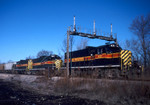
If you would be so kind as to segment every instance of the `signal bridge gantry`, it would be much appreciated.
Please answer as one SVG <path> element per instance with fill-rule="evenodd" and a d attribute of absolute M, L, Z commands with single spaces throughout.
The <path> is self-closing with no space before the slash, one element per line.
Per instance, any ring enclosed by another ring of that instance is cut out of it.
<path fill-rule="evenodd" d="M 111 33 L 109 37 L 104 36 L 100 35 L 96 35 L 95 28 L 95 22 L 94 20 L 94 25 L 93 34 L 81 32 L 79 32 L 76 30 L 75 19 L 75 15 L 74 18 L 74 24 L 73 31 L 70 30 L 70 26 L 69 29 L 67 32 L 67 62 L 66 66 L 67 70 L 67 77 L 70 77 L 69 62 L 69 36 L 71 35 L 85 37 L 92 39 L 99 39 L 109 41 L 114 41 L 117 45 L 117 38 L 113 38 L 112 33 L 112 23 L 111 26 Z"/>

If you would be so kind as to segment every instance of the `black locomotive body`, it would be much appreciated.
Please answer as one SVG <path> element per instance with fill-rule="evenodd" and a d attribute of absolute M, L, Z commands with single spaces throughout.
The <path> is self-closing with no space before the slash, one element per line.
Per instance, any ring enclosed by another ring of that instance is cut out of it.
<path fill-rule="evenodd" d="M 60 65 L 61 61 L 61 58 L 57 55 L 52 55 L 48 56 L 42 56 L 38 58 L 34 59 L 21 60 L 17 62 L 16 66 L 15 64 L 15 69 L 38 69 L 53 68 L 59 68 L 57 67 L 62 65 Z"/>
<path fill-rule="evenodd" d="M 118 71 L 120 71 L 129 68 L 131 65 L 131 51 L 126 50 L 122 50 L 122 49 L 119 45 L 112 43 L 114 44 L 107 44 L 102 46 L 96 47 L 86 47 L 86 48 L 81 50 L 75 51 L 69 53 L 69 64 L 71 69 L 75 71 L 84 71 L 86 70 L 91 72 L 93 69 L 94 71 L 97 70 L 99 72 L 107 72 L 107 75 L 112 74 L 114 74 L 111 72 L 114 72 L 115 70 L 116 74 L 114 75 L 118 75 Z M 65 55 L 65 57 L 65 66 L 67 60 Z M 100 73 L 100 75 L 106 75 L 101 73 Z M 109 71 L 110 73 L 108 73 Z"/>
<path fill-rule="evenodd" d="M 120 67 L 121 63 L 120 57 L 121 47 L 115 44 L 107 44 L 107 45 L 96 47 L 87 47 L 84 49 L 72 52 L 70 52 L 69 62 L 71 67 L 74 68 L 97 68 L 114 67 Z M 66 55 L 65 57 L 65 64 L 66 62 Z"/>

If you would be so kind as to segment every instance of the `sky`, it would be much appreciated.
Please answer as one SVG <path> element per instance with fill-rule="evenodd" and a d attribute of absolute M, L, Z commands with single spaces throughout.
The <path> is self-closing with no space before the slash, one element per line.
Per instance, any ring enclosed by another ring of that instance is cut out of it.
<path fill-rule="evenodd" d="M 111 30 L 110 25 L 111 23 L 112 25 L 113 34 L 117 34 L 117 38 L 119 43 L 123 46 L 126 40 L 128 40 L 135 36 L 130 32 L 129 27 L 133 20 L 138 16 L 144 15 L 145 16 L 150 13 L 150 0 L 0 0 L 0 58 L 0 62 L 7 62 L 10 60 L 14 61 L 18 61 L 22 59 L 26 59 L 26 57 L 31 56 L 35 57 L 39 51 L 44 50 L 53 51 L 54 54 L 58 54 L 65 55 L 61 51 L 63 40 L 66 38 L 67 28 L 72 25 L 73 27 L 73 16 L 77 17 L 76 18 L 76 27 L 80 27 L 82 32 L 88 32 L 93 31 L 93 23 L 95 19 L 95 26 L 98 34 L 102 33 L 104 35 L 109 35 Z M 88 46 L 99 46 L 105 44 L 105 41 L 94 39 L 95 40 L 88 39 Z M 75 37 L 75 42 L 73 50 L 76 50 L 76 47 L 81 40 L 81 37 Z"/>

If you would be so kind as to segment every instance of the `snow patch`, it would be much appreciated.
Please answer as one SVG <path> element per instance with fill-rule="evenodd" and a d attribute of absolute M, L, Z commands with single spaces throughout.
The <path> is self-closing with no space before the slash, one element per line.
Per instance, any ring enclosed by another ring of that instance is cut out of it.
<path fill-rule="evenodd" d="M 6 80 L 9 81 L 14 80 L 24 82 L 30 82 L 28 83 L 33 82 L 39 77 L 42 77 L 40 76 L 26 75 L 12 74 L 0 74 L 0 79 Z"/>

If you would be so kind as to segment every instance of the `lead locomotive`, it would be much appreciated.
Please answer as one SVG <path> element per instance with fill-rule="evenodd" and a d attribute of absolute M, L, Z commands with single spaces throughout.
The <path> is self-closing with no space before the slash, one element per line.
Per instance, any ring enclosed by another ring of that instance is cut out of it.
<path fill-rule="evenodd" d="M 102 46 L 96 47 L 87 47 L 84 49 L 76 51 L 70 52 L 70 57 L 69 61 L 70 67 L 73 71 L 74 72 L 80 74 L 84 72 L 89 73 L 87 74 L 95 73 L 99 76 L 101 77 L 106 76 L 110 77 L 115 76 L 115 77 L 121 75 L 121 73 L 125 73 L 125 70 L 127 73 L 127 70 L 131 69 L 132 64 L 131 62 L 131 58 L 132 56 L 131 51 L 127 50 L 122 50 L 122 49 L 118 44 L 112 43 L 114 44 L 107 44 Z M 66 55 L 65 57 L 65 66 L 66 64 Z"/>

